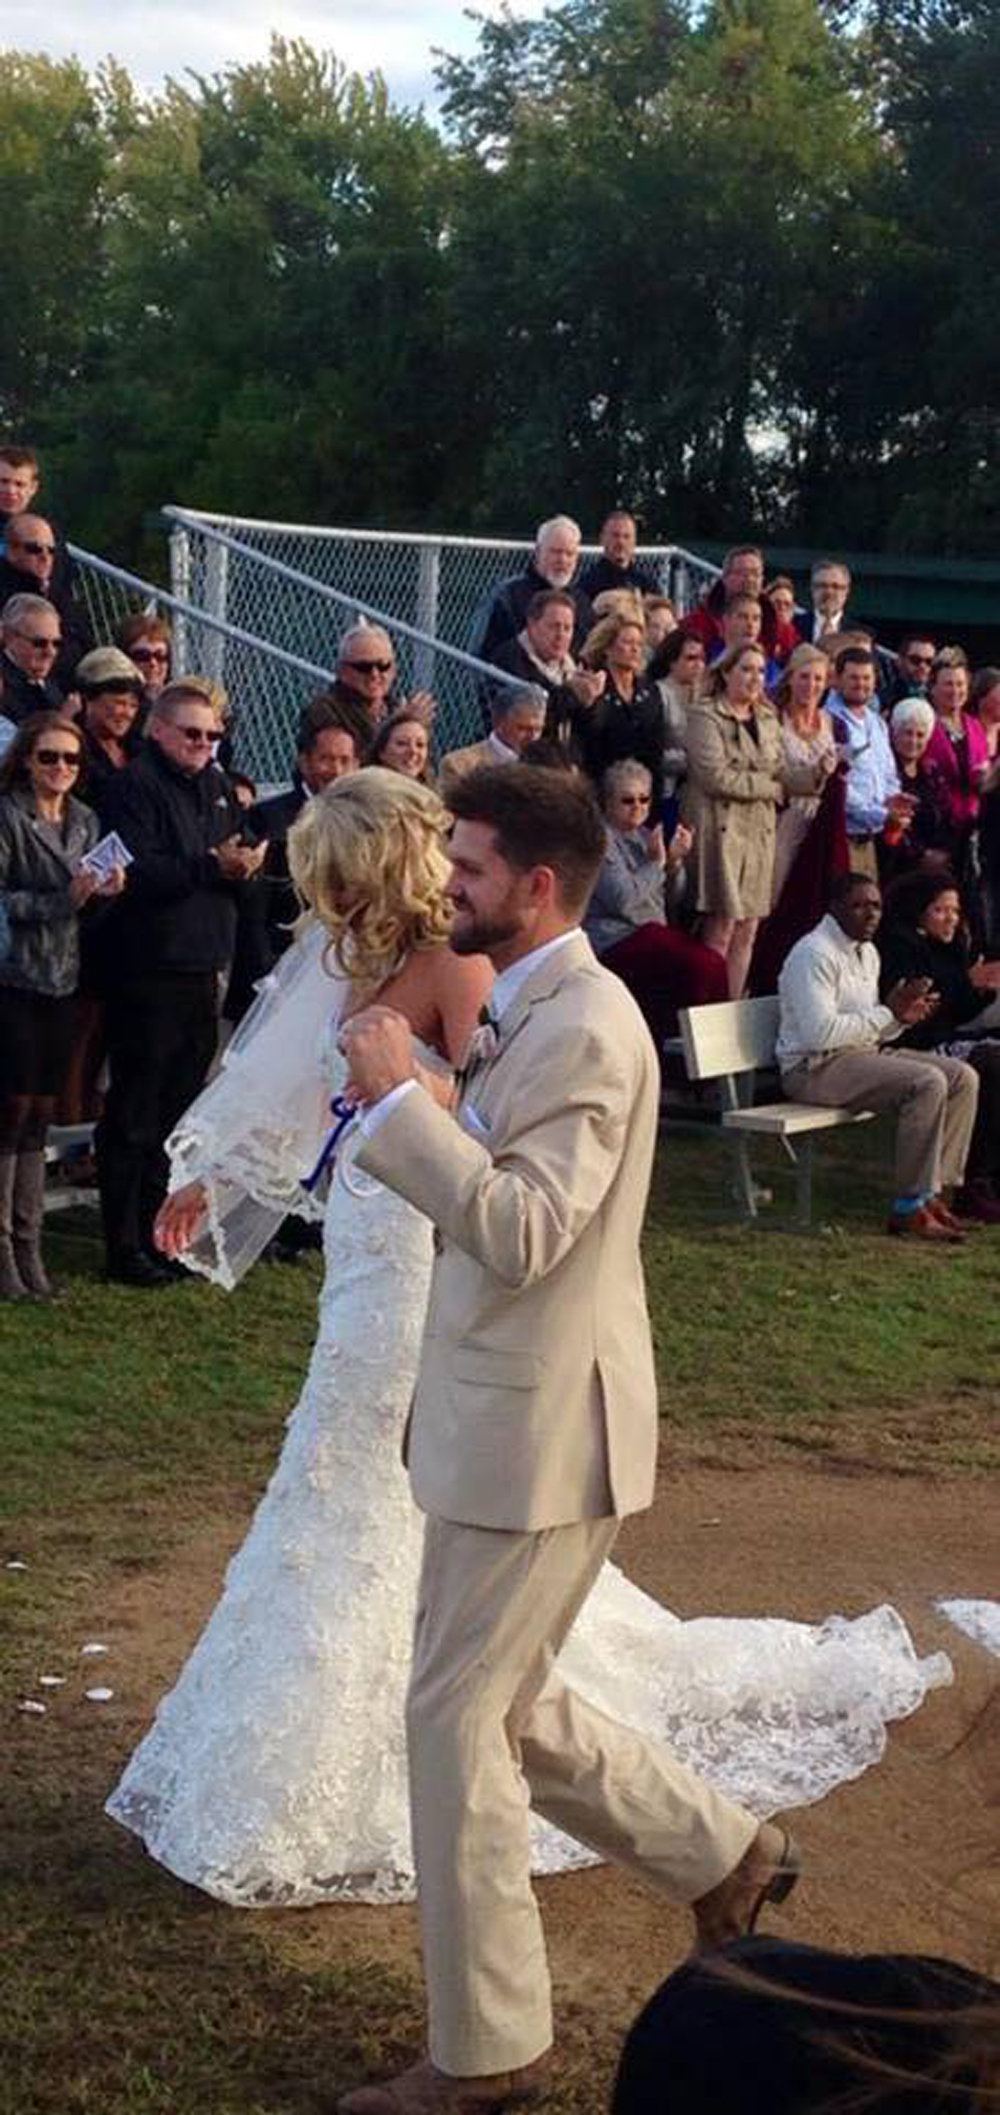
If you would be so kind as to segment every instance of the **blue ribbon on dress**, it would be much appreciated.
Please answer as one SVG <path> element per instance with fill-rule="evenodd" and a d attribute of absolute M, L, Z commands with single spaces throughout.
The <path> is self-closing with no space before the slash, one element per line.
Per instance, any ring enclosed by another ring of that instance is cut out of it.
<path fill-rule="evenodd" d="M 357 1108 L 342 1096 L 336 1094 L 330 1102 L 330 1111 L 336 1120 L 328 1134 L 315 1165 L 309 1174 L 301 1179 L 301 1186 L 310 1194 L 315 1190 L 325 1174 L 334 1166 L 339 1145 L 344 1135 L 358 1114 Z"/>

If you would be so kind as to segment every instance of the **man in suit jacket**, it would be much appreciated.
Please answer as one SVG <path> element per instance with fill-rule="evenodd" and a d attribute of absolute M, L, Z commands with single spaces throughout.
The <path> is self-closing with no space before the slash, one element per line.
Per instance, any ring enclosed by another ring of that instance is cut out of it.
<path fill-rule="evenodd" d="M 442 796 L 447 802 L 450 787 L 481 764 L 505 764 L 517 762 L 526 748 L 543 735 L 547 713 L 547 698 L 540 686 L 526 682 L 516 687 L 498 686 L 490 698 L 491 735 L 484 740 L 450 752 L 441 759 L 440 784 Z"/>
<path fill-rule="evenodd" d="M 663 1747 L 615 1725 L 568 1688 L 553 1668 L 561 1646 L 613 1543 L 621 1517 L 650 1503 L 658 1431 L 655 1380 L 639 1245 L 658 1120 L 658 1063 L 649 1035 L 625 986 L 597 963 L 578 925 L 604 851 L 605 828 L 589 790 L 559 771 L 480 768 L 453 791 L 453 947 L 490 954 L 498 973 L 492 1008 L 459 1081 L 458 1125 L 417 1075 L 408 1023 L 377 1005 L 348 1021 L 342 1033 L 367 1135 L 357 1161 L 434 1220 L 437 1258 L 408 1438 L 408 1462 L 415 1499 L 428 1516 L 407 1716 L 412 1813 L 429 2005 L 429 2057 L 387 2085 L 345 2095 L 346 2115 L 479 2115 L 539 2097 L 553 2028 L 543 1936 L 529 1877 L 529 1807 L 694 1908 L 703 1945 L 745 1929 L 762 1897 L 787 1891 L 784 1837 L 702 1783 Z"/>

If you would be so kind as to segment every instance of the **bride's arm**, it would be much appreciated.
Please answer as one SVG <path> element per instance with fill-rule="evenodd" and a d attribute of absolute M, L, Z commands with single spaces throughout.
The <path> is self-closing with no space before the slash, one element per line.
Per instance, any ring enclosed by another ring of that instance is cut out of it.
<path fill-rule="evenodd" d="M 417 1076 L 424 1089 L 442 1108 L 452 1108 L 454 1099 L 454 1072 L 461 1064 L 484 1003 L 488 1000 L 494 979 L 492 966 L 485 956 L 461 957 L 443 948 L 435 958 L 435 998 L 439 1019 L 441 1044 L 451 1069 L 441 1074 L 418 1064 Z"/>

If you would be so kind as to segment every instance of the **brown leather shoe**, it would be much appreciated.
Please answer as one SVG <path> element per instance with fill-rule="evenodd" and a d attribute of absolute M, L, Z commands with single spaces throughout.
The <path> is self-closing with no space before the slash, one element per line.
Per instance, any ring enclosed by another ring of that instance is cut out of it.
<path fill-rule="evenodd" d="M 930 1199 L 928 1208 L 941 1223 L 962 1232 L 970 1233 L 979 1231 L 981 1224 L 1000 1220 L 1000 1205 L 993 1205 L 991 1209 L 978 1212 L 974 1209 L 971 1196 L 965 1188 L 954 1191 L 950 1206 L 941 1196 Z"/>
<path fill-rule="evenodd" d="M 448 2074 L 426 2059 L 382 2084 L 359 2087 L 341 2096 L 335 2104 L 340 2115 L 500 2115 L 500 2111 L 533 2104 L 547 2097 L 552 2081 L 551 2053 L 547 2052 L 530 2064 L 502 2074 L 464 2077 Z"/>
<path fill-rule="evenodd" d="M 929 1205 L 904 1213 L 891 1212 L 885 1227 L 889 1235 L 939 1245 L 964 1245 L 966 1237 L 964 1233 L 954 1222 L 950 1225 Z"/>
<path fill-rule="evenodd" d="M 695 1953 L 711 1951 L 753 1932 L 765 1903 L 785 1901 L 797 1883 L 801 1868 L 801 1855 L 788 1830 L 778 1825 L 764 1822 L 740 1862 L 716 1887 L 691 1904 L 696 1926 Z"/>

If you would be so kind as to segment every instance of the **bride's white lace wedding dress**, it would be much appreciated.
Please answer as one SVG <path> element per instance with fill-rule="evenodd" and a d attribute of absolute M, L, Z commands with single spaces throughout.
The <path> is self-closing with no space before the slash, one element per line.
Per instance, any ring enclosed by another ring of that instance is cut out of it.
<path fill-rule="evenodd" d="M 352 1173 L 342 1158 L 330 1188 L 324 1227 L 325 1271 L 315 1348 L 279 1463 L 203 1634 L 107 1805 L 109 1814 L 136 1833 L 162 1865 L 225 1902 L 246 1907 L 403 1899 L 414 1892 L 406 1793 L 403 1705 L 422 1529 L 399 1453 L 418 1354 L 432 1254 L 430 1226 L 394 1193 Z M 818 1798 L 879 1760 L 887 1722 L 915 1710 L 929 1686 L 951 1677 L 946 1658 L 918 1661 L 904 1623 L 891 1607 L 813 1627 L 777 1620 L 678 1620 L 607 1564 L 564 1649 L 560 1668 L 578 1689 L 613 1715 L 667 1741 L 683 1759 L 760 1816 Z M 179 1152 L 183 1173 L 207 1166 L 205 1135 L 224 1133 L 239 1108 L 239 1150 L 225 1149 L 226 1168 L 281 1213 L 290 1198 L 260 1171 L 274 1147 L 274 1123 L 241 1077 L 238 1043 L 233 1062 L 185 1120 Z M 337 1064 L 328 1019 L 335 994 L 330 988 L 302 1026 L 312 1033 L 324 1017 L 325 1089 L 317 1062 L 299 1098 L 318 1137 Z M 592 1854 L 538 1822 L 533 1868 L 550 1872 L 594 1861 Z M 212 1211 L 215 1273 L 226 1279 L 224 1213 L 217 1193 Z M 282 1135 L 281 1154 L 302 1169 L 305 1135 L 293 1125 Z M 243 1201 L 231 1216 L 245 1231 Z"/>

